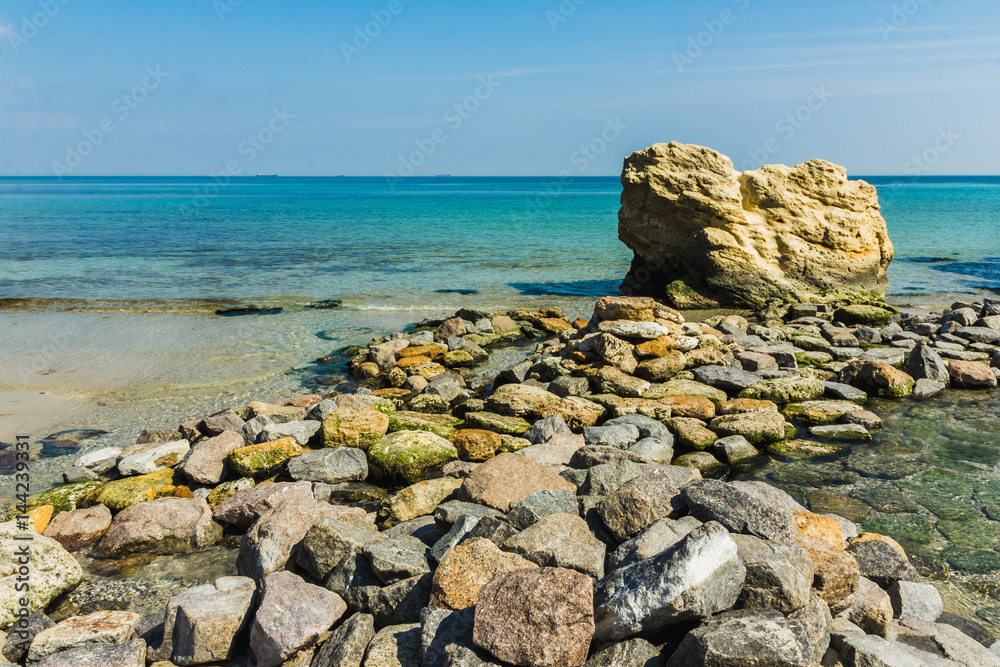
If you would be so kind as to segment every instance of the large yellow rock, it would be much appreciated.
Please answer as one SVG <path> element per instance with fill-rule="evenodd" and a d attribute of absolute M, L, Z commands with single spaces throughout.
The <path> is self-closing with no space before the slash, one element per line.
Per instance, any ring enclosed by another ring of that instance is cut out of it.
<path fill-rule="evenodd" d="M 818 159 L 794 167 L 742 165 L 752 170 L 740 173 L 729 158 L 709 148 L 675 142 L 653 145 L 626 158 L 621 180 L 623 187 L 619 217 L 619 238 L 636 253 L 624 286 L 637 294 L 666 295 L 679 307 L 714 301 L 727 305 L 763 305 L 771 296 L 795 301 L 868 300 L 882 297 L 888 284 L 887 269 L 894 252 L 879 206 L 876 188 L 863 181 L 848 181 L 846 168 Z"/>
<path fill-rule="evenodd" d="M 810 512 L 791 509 L 797 525 L 797 530 L 800 535 L 820 539 L 839 549 L 846 548 L 842 527 L 840 523 L 835 519 Z"/>
<path fill-rule="evenodd" d="M 458 610 L 476 605 L 480 590 L 498 574 L 514 570 L 537 567 L 532 563 L 518 555 L 502 551 L 489 540 L 482 538 L 473 538 L 460 544 L 446 554 L 434 574 L 432 581 L 432 589 L 429 606 L 439 608 Z"/>

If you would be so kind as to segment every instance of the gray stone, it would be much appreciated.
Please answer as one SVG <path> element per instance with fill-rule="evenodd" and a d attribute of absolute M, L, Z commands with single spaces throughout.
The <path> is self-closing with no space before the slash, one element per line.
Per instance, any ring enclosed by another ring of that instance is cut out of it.
<path fill-rule="evenodd" d="M 423 666 L 428 667 L 481 667 L 500 664 L 492 661 L 489 652 L 474 645 L 472 638 L 474 623 L 475 606 L 457 611 L 445 609 L 426 608 L 421 611 L 421 641 L 423 657 Z"/>
<path fill-rule="evenodd" d="M 462 388 L 455 379 L 447 376 L 437 378 L 429 382 L 423 393 L 427 395 L 439 396 L 447 403 L 449 403 L 458 397 Z"/>
<path fill-rule="evenodd" d="M 564 466 L 569 464 L 578 450 L 584 446 L 584 436 L 576 434 L 562 432 L 554 435 L 542 444 L 534 445 L 521 449 L 516 453 L 548 466 Z"/>
<path fill-rule="evenodd" d="M 327 420 L 334 411 L 338 409 L 338 405 L 335 400 L 325 399 L 312 407 L 307 414 L 308 420 L 316 421 L 321 423 Z M 267 415 L 260 415 L 247 422 L 247 426 L 254 420 Z M 245 434 L 247 430 L 245 426 L 244 430 Z M 262 429 L 266 424 L 259 427 Z"/>
<path fill-rule="evenodd" d="M 124 643 L 131 639 L 141 616 L 133 612 L 117 611 L 99 611 L 83 616 L 74 616 L 39 632 L 31 643 L 27 658 L 27 663 L 37 663 L 52 655 L 88 645 L 108 643 Z"/>
<path fill-rule="evenodd" d="M 346 612 L 346 604 L 338 595 L 328 590 L 307 583 L 295 574 L 288 572 L 276 572 L 267 576 L 263 581 L 261 601 L 252 625 L 249 644 L 257 660 L 258 667 L 277 667 L 298 651 L 312 647 L 319 639 Z"/>
<path fill-rule="evenodd" d="M 703 480 L 687 485 L 682 491 L 683 499 L 689 508 L 692 515 L 704 522 L 717 521 L 732 532 L 752 535 L 765 539 L 789 544 L 794 542 L 797 531 L 796 523 L 790 511 L 768 504 L 738 488 L 717 480 Z"/>
<path fill-rule="evenodd" d="M 816 426 L 810 427 L 809 431 L 813 436 L 823 438 L 830 439 L 856 441 L 865 441 L 870 440 L 872 436 L 866 428 L 859 424 L 847 423 L 849 424 L 835 424 Z"/>
<path fill-rule="evenodd" d="M 257 443 L 260 436 L 265 428 L 274 424 L 274 420 L 268 414 L 260 414 L 245 422 L 240 432 L 248 446 Z M 336 403 L 329 400 L 325 400 L 314 407 L 310 414 L 318 416 L 325 413 L 326 408 L 331 408 L 330 412 L 336 409 Z"/>
<path fill-rule="evenodd" d="M 711 667 L 727 665 L 738 666 L 762 665 L 788 667 L 812 667 L 819 664 L 822 654 L 817 654 L 807 627 L 803 622 L 769 609 L 742 609 L 724 613 L 712 618 L 686 635 L 676 651 L 667 662 L 667 667 Z"/>
<path fill-rule="evenodd" d="M 926 400 L 935 396 L 943 392 L 946 387 L 944 383 L 933 380 L 925 379 L 916 380 L 912 396 L 917 400 Z"/>
<path fill-rule="evenodd" d="M 124 458 L 118 462 L 119 473 L 123 476 L 134 476 L 148 474 L 163 468 L 176 466 L 190 452 L 190 444 L 186 439 L 173 442 L 160 444 L 144 452 Z"/>
<path fill-rule="evenodd" d="M 546 516 L 557 513 L 576 514 L 578 510 L 577 494 L 569 491 L 550 489 L 535 492 L 522 501 L 512 504 L 506 520 L 517 530 L 524 530 Z"/>
<path fill-rule="evenodd" d="M 468 534 L 467 539 L 481 538 L 489 540 L 499 547 L 518 532 L 504 520 L 498 517 L 486 517 L 479 520 L 473 530 Z"/>
<path fill-rule="evenodd" d="M 315 653 L 309 667 L 361 667 L 368 646 L 375 634 L 374 617 L 369 614 L 355 613 L 332 632 Z"/>
<path fill-rule="evenodd" d="M 869 540 L 861 542 L 853 542 L 847 550 L 856 558 L 861 576 L 866 577 L 884 589 L 888 589 L 898 581 L 916 582 L 920 580 L 916 570 L 909 562 L 906 556 L 897 548 L 885 540 Z"/>
<path fill-rule="evenodd" d="M 373 571 L 385 585 L 391 585 L 402 580 L 419 576 L 430 571 L 429 557 L 431 552 L 424 543 L 413 537 L 394 537 L 368 543 L 361 550 L 369 560 Z"/>
<path fill-rule="evenodd" d="M 382 627 L 369 644 L 363 667 L 422 667 L 421 630 L 419 622 Z"/>
<path fill-rule="evenodd" d="M 941 356 L 927 345 L 918 345 L 910 351 L 906 368 L 908 374 L 916 380 L 925 379 L 943 383 L 947 383 L 950 379 L 948 368 Z"/>
<path fill-rule="evenodd" d="M 75 466 L 86 469 L 98 475 L 102 475 L 109 472 L 114 469 L 123 450 L 116 447 L 107 447 L 90 452 L 79 457 L 75 462 Z"/>
<path fill-rule="evenodd" d="M 590 495 L 609 495 L 633 479 L 641 475 L 652 475 L 665 477 L 673 486 L 682 486 L 701 478 L 697 470 L 678 466 L 658 465 L 628 461 L 621 462 L 597 465 L 589 469 L 587 481 L 579 493 Z"/>
<path fill-rule="evenodd" d="M 323 516 L 307 532 L 297 556 L 297 563 L 318 580 L 324 580 L 332 570 L 342 563 L 346 558 L 362 552 L 363 546 L 385 538 L 372 524 L 366 522 L 360 523 L 347 522 Z"/>
<path fill-rule="evenodd" d="M 635 454 L 652 463 L 661 464 L 670 464 L 674 457 L 674 449 L 671 443 L 673 438 L 672 435 L 669 442 L 658 438 L 647 437 L 640 440 L 635 444 L 628 448 L 628 452 Z"/>
<path fill-rule="evenodd" d="M 502 545 L 503 549 L 517 554 L 538 565 L 573 569 L 596 578 L 603 576 L 606 546 L 594 537 L 585 521 L 574 510 L 573 514 L 552 514 L 543 518 L 525 530 L 511 537 Z"/>
<path fill-rule="evenodd" d="M 657 556 L 611 572 L 596 584 L 594 598 L 596 631 L 595 641 L 617 640 L 648 632 L 653 632 L 680 621 L 705 618 L 731 608 L 737 600 L 747 572 L 739 559 L 736 544 L 722 525 L 713 522 L 696 528 L 681 541 Z"/>
<path fill-rule="evenodd" d="M 964 326 L 955 333 L 959 336 L 968 340 L 975 342 L 991 344 L 995 345 L 1000 344 L 1000 331 L 986 327 Z"/>
<path fill-rule="evenodd" d="M 146 667 L 146 644 L 141 638 L 123 643 L 100 643 L 83 646 L 50 656 L 35 664 L 34 667 Z"/>
<path fill-rule="evenodd" d="M 760 455 L 759 452 L 743 435 L 733 435 L 721 438 L 714 443 L 709 447 L 709 451 L 717 457 L 731 464 Z"/>
<path fill-rule="evenodd" d="M 502 517 L 501 513 L 493 508 L 475 503 L 455 500 L 449 500 L 437 506 L 434 511 L 433 521 L 441 535 L 447 533 L 458 520 L 465 516 L 470 516 L 480 519 L 488 517 Z"/>
<path fill-rule="evenodd" d="M 607 446 L 626 449 L 637 442 L 640 438 L 640 430 L 632 424 L 621 423 L 616 425 L 591 427 L 584 429 L 585 446 Z"/>
<path fill-rule="evenodd" d="M 204 499 L 166 497 L 129 506 L 116 516 L 98 544 L 97 551 L 104 558 L 120 557 L 141 552 L 168 553 L 179 553 L 215 544 L 222 538 L 222 527 L 213 520 L 212 512 Z"/>
<path fill-rule="evenodd" d="M 632 479 L 618 489 L 607 495 L 597 506 L 597 510 L 608 529 L 619 542 L 632 538 L 658 519 L 679 517 L 685 508 L 680 485 L 673 484 L 670 478 L 652 475 L 641 475 Z"/>
<path fill-rule="evenodd" d="M 243 634 L 249 624 L 250 614 L 256 594 L 256 584 L 252 579 L 241 577 L 223 577 L 210 584 L 197 586 L 170 598 L 164 616 L 163 643 L 171 652 L 170 660 L 176 665 L 185 666 L 232 659 L 237 651 L 242 649 Z"/>
<path fill-rule="evenodd" d="M 604 423 L 604 426 L 612 426 L 622 424 L 629 424 L 635 426 L 639 431 L 639 438 L 655 438 L 673 445 L 673 435 L 667 426 L 653 418 L 639 414 L 633 414 L 631 415 L 626 415 L 612 419 Z"/>
<path fill-rule="evenodd" d="M 867 633 L 884 637 L 888 637 L 894 613 L 890 598 L 886 592 L 871 580 L 861 576 L 857 590 L 853 594 L 831 606 L 831 612 L 836 616 L 842 616 L 858 626 Z"/>
<path fill-rule="evenodd" d="M 453 523 L 448 525 L 444 530 L 439 529 L 436 518 L 431 516 L 421 516 L 384 530 L 382 534 L 386 537 L 413 537 L 423 542 L 426 546 L 431 547 L 448 531 Z"/>
<path fill-rule="evenodd" d="M 308 482 L 292 483 L 283 482 L 263 484 L 239 491 L 214 508 L 213 515 L 216 520 L 227 523 L 240 530 L 246 531 L 266 512 L 290 496 L 313 499 L 312 486 Z"/>
<path fill-rule="evenodd" d="M 731 393 L 737 393 L 762 381 L 761 377 L 749 372 L 734 368 L 714 365 L 700 367 L 693 370 L 695 380 Z"/>
<path fill-rule="evenodd" d="M 642 639 L 630 639 L 609 645 L 597 651 L 584 663 L 584 667 L 663 667 L 665 659 L 655 647 L 647 641 Z"/>
<path fill-rule="evenodd" d="M 271 442 L 286 437 L 292 437 L 301 446 L 306 446 L 322 427 L 322 423 L 314 420 L 305 420 L 303 421 L 292 421 L 280 424 L 272 424 L 264 427 L 258 437 L 258 442 Z"/>
<path fill-rule="evenodd" d="M 730 485 L 752 496 L 765 503 L 771 504 L 779 507 L 801 511 L 809 511 L 805 507 L 793 499 L 788 493 L 765 482 L 757 481 L 737 481 L 730 482 Z"/>
<path fill-rule="evenodd" d="M 463 542 L 480 521 L 477 517 L 467 515 L 463 515 L 454 523 L 449 531 L 437 541 L 431 549 L 431 556 L 435 562 L 440 563 L 443 558 L 455 547 Z"/>
<path fill-rule="evenodd" d="M 229 431 L 240 432 L 245 424 L 244 420 L 232 409 L 228 409 L 214 415 L 207 417 L 199 423 L 199 430 L 210 436 L 217 436 L 224 432 Z"/>
<path fill-rule="evenodd" d="M 641 560 L 656 556 L 677 543 L 693 530 L 703 524 L 692 516 L 686 516 L 676 520 L 666 518 L 655 521 L 633 538 L 622 543 L 608 556 L 607 567 L 609 571 L 629 566 Z"/>
<path fill-rule="evenodd" d="M 351 611 L 370 611 L 370 601 L 382 588 L 383 584 L 374 573 L 367 558 L 363 554 L 359 553 L 346 558 L 330 572 L 324 582 L 324 587 L 338 594 L 345 602 Z"/>
<path fill-rule="evenodd" d="M 850 385 L 836 382 L 827 381 L 823 381 L 824 391 L 824 397 L 839 400 L 846 400 L 861 403 L 867 401 L 868 396 L 866 392 Z"/>
<path fill-rule="evenodd" d="M 805 607 L 809 601 L 813 575 L 812 561 L 808 553 L 795 546 L 762 540 L 749 535 L 732 535 L 738 547 L 739 558 L 746 568 L 746 579 L 739 600 L 743 606 L 749 608 L 772 609 L 785 613 L 789 613 Z"/>
<path fill-rule="evenodd" d="M 47 629 L 52 627 L 56 624 L 46 615 L 38 611 L 30 611 L 27 616 L 7 629 L 7 635 L 3 643 L 2 652 L 3 656 L 12 663 L 22 662 L 26 657 L 31 643 L 38 634 Z"/>
<path fill-rule="evenodd" d="M 932 584 L 922 583 L 911 581 L 896 581 L 887 590 L 896 617 L 903 619 L 911 618 L 929 622 L 935 622 L 943 611 L 943 602 L 939 592 Z"/>
<path fill-rule="evenodd" d="M 308 452 L 298 457 L 292 458 L 288 463 L 288 474 L 297 481 L 304 480 L 332 484 L 351 481 L 364 481 L 368 475 L 368 466 L 366 454 L 363 450 L 350 447 L 337 447 L 330 449 L 324 449 Z"/>
<path fill-rule="evenodd" d="M 562 433 L 573 433 L 568 426 L 561 415 L 556 414 L 545 418 L 534 423 L 522 436 L 534 445 L 538 445 L 548 441 L 557 434 Z"/>
<path fill-rule="evenodd" d="M 195 483 L 214 486 L 220 483 L 226 474 L 226 457 L 232 450 L 245 446 L 244 437 L 238 432 L 226 431 L 220 435 L 200 441 L 191 450 L 188 456 L 178 468 L 185 476 L 189 480 Z"/>
<path fill-rule="evenodd" d="M 589 381 L 585 378 L 566 376 L 554 379 L 549 385 L 549 391 L 560 397 L 575 396 L 583 396 L 589 393 Z"/>
<path fill-rule="evenodd" d="M 419 622 L 421 610 L 428 606 L 432 587 L 432 574 L 426 573 L 422 575 L 399 581 L 391 585 L 374 591 L 369 601 L 369 605 L 374 616 L 377 624 L 383 626 L 404 623 Z"/>
<path fill-rule="evenodd" d="M 914 655 L 919 655 L 929 661 L 932 657 L 967 667 L 1000 667 L 1000 658 L 995 652 L 988 650 L 981 644 L 950 625 L 925 621 L 914 618 L 900 619 L 895 628 L 895 640 L 898 645 L 909 648 Z"/>

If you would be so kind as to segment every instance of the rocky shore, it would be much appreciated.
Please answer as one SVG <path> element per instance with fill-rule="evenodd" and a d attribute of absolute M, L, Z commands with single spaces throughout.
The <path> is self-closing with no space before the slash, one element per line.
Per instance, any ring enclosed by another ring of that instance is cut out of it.
<path fill-rule="evenodd" d="M 571 322 L 556 311 L 496 313 L 467 310 L 343 352 L 360 387 L 353 394 L 301 395 L 272 404 L 255 402 L 178 425 L 151 424 L 135 444 L 86 453 L 65 474 L 66 485 L 28 498 L 28 526 L 18 526 L 15 507 L 0 528 L 4 555 L 0 595 L 3 658 L 12 663 L 45 667 L 230 664 L 267 666 L 514 665 L 534 666 L 771 665 L 1000 665 L 1000 646 L 969 637 L 947 613 L 937 589 L 922 579 L 898 541 L 835 514 L 814 512 L 774 485 L 732 478 L 731 471 L 749 461 L 827 459 L 870 439 L 882 420 L 863 406 L 870 396 L 919 401 L 951 388 L 992 390 L 1000 373 L 1000 302 L 958 303 L 939 316 L 909 315 L 878 305 L 767 302 L 755 317 L 721 316 L 699 323 L 648 297 L 603 297 L 590 318 Z M 45 615 L 81 583 L 84 558 L 112 562 L 152 553 L 180 554 L 236 543 L 234 574 L 171 596 L 164 607 L 149 615 L 95 604 L 87 613 L 56 622 Z M 526 338 L 536 342 L 528 359 L 483 380 L 480 370 L 494 351 Z M 19 618 L 16 548 L 33 531 L 28 617 Z"/>

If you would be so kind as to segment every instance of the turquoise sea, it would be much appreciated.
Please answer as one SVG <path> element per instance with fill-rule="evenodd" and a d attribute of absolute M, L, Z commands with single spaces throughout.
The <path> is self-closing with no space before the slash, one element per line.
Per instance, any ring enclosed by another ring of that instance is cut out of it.
<path fill-rule="evenodd" d="M 340 361 L 315 361 L 335 350 L 465 306 L 503 310 L 544 305 L 587 317 L 597 296 L 615 292 L 632 255 L 617 239 L 618 178 L 568 180 L 537 178 L 425 178 L 391 185 L 378 178 L 322 178 L 237 179 L 223 185 L 201 178 L 0 179 L 0 443 L 26 431 L 40 460 L 32 465 L 36 491 L 56 482 L 71 456 L 101 446 L 131 444 L 142 427 L 166 427 L 225 407 L 340 387 L 346 378 Z M 778 484 L 814 510 L 840 513 L 902 541 L 922 573 L 939 583 L 949 611 L 994 636 L 1000 635 L 1000 594 L 994 580 L 1000 565 L 1000 402 L 995 394 L 951 391 L 927 403 L 872 401 L 887 426 L 871 441 L 824 460 L 766 461 L 731 473 Z M 897 305 L 936 308 L 1000 291 L 1000 178 L 899 178 L 873 177 L 896 250 L 888 299 Z M 200 553 L 194 566 L 182 559 L 155 563 L 140 571 L 163 587 L 164 571 L 183 570 L 186 586 L 219 576 Z M 283 309 L 278 314 L 218 317 L 216 309 L 250 304 Z M 44 392 L 58 400 L 38 414 L 27 414 L 18 398 Z M 308 308 L 314 301 L 341 300 L 333 310 Z M 231 567 L 231 553 L 214 555 L 224 569 Z"/>

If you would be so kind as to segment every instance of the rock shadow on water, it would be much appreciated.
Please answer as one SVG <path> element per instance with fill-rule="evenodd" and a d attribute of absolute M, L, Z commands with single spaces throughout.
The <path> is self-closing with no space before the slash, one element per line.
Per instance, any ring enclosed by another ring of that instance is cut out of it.
<path fill-rule="evenodd" d="M 532 296 L 564 296 L 597 297 L 620 294 L 620 280 L 576 280 L 574 281 L 548 282 L 520 282 L 508 283 L 509 286 L 520 291 L 523 295 Z"/>

